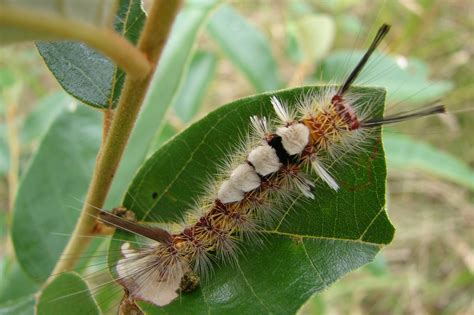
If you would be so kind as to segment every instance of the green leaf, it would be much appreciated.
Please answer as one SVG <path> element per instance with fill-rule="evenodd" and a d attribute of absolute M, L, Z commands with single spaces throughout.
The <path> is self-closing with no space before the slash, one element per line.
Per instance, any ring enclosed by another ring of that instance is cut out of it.
<path fill-rule="evenodd" d="M 451 82 L 447 81 L 433 81 L 429 80 L 429 70 L 427 65 L 420 60 L 414 58 L 404 59 L 397 59 L 390 56 L 375 52 L 369 63 L 356 80 L 356 85 L 363 85 L 383 87 L 387 90 L 387 103 L 395 103 L 399 102 L 416 104 L 421 103 L 426 103 L 440 99 L 444 95 L 451 90 L 453 86 Z M 325 82 L 342 82 L 362 57 L 365 52 L 361 51 L 340 51 L 332 54 L 323 61 L 321 66 L 315 74 L 316 79 L 321 79 Z"/>
<path fill-rule="evenodd" d="M 25 272 L 37 281 L 44 281 L 49 275 L 69 238 L 52 233 L 71 233 L 79 212 L 69 207 L 74 206 L 80 207 L 80 202 L 85 196 L 92 172 L 101 139 L 101 117 L 98 112 L 84 106 L 79 106 L 75 111 L 64 110 L 52 124 L 41 142 L 37 152 L 28 168 L 25 172 L 20 184 L 15 203 L 12 228 L 12 237 L 18 261 Z"/>
<path fill-rule="evenodd" d="M 36 314 L 41 315 L 64 314 L 74 315 L 91 314 L 101 314 L 97 305 L 91 294 L 85 281 L 78 275 L 74 273 L 63 273 L 45 287 L 38 299 Z"/>
<path fill-rule="evenodd" d="M 29 13 L 34 14 L 47 14 L 53 17 L 57 17 L 84 22 L 88 24 L 97 26 L 98 28 L 107 27 L 113 16 L 116 8 L 116 0 L 98 1 L 68 0 L 7 0 L 0 3 L 0 10 L 19 9 L 25 10 Z M 34 29 L 30 28 L 23 28 L 7 26 L 0 24 L 0 45 L 8 44 L 19 41 L 31 40 L 48 39 L 55 38 L 52 34 L 41 33 Z"/>
<path fill-rule="evenodd" d="M 216 42 L 222 49 L 225 54 L 248 79 L 253 85 L 257 92 L 261 92 L 270 90 L 274 90 L 282 87 L 282 82 L 278 72 L 277 64 L 271 53 L 270 43 L 261 31 L 246 21 L 245 18 L 228 5 L 222 5 L 216 13 L 212 17 L 208 26 L 208 32 Z"/>
<path fill-rule="evenodd" d="M 118 170 L 106 203 L 106 207 L 110 208 L 118 205 L 132 178 L 146 157 L 147 153 L 152 145 L 154 137 L 162 127 L 161 123 L 175 96 L 187 67 L 191 52 L 198 34 L 207 17 L 218 1 L 212 0 L 205 2 L 191 2 L 182 9 L 173 26 L 171 36 L 167 43 L 151 85 L 140 115 L 135 126 Z"/>
<path fill-rule="evenodd" d="M 447 153 L 443 152 L 428 144 L 414 140 L 406 136 L 391 134 L 385 134 L 384 139 L 384 145 L 387 155 L 389 167 L 411 169 L 417 169 L 448 180 L 468 188 L 474 191 L 474 170 L 461 160 Z"/>
<path fill-rule="evenodd" d="M 173 104 L 173 112 L 180 118 L 182 122 L 186 123 L 190 122 L 197 113 L 199 109 L 208 87 L 214 77 L 217 63 L 217 57 L 212 53 L 203 51 L 199 51 L 194 54 L 189 67 L 189 70 L 183 83 L 178 92 Z"/>
<path fill-rule="evenodd" d="M 20 138 L 22 144 L 27 144 L 42 137 L 56 117 L 64 110 L 64 108 L 72 103 L 72 99 L 67 94 L 62 92 L 58 92 L 47 96 L 43 98 L 35 105 L 33 110 L 28 115 L 22 124 Z"/>
<path fill-rule="evenodd" d="M 12 257 L 5 257 L 3 261 L 4 265 L 0 273 L 2 281 L 0 283 L 0 304 L 3 304 L 9 301 L 15 301 L 26 297 L 32 294 L 37 291 L 39 287 L 20 267 L 17 261 Z"/>
<path fill-rule="evenodd" d="M 27 297 L 12 301 L 10 301 L 0 304 L 0 315 L 30 315 L 34 314 L 34 307 L 35 301 L 34 296 L 30 296 L 28 297 Z"/>
<path fill-rule="evenodd" d="M 287 200 L 287 212 L 277 225 L 264 231 L 263 243 L 243 243 L 237 266 L 217 265 L 209 281 L 202 283 L 200 290 L 182 296 L 164 308 L 159 308 L 143 303 L 143 307 L 151 314 L 251 314 L 285 314 L 294 313 L 312 294 L 326 288 L 345 274 L 371 261 L 381 248 L 392 240 L 394 230 L 385 211 L 385 179 L 386 175 L 383 149 L 378 141 L 371 139 L 364 150 L 347 158 L 346 162 L 334 167 L 332 173 L 343 186 L 338 193 L 318 181 L 315 200 Z M 179 221 L 204 190 L 203 179 L 216 177 L 223 162 L 227 160 L 230 148 L 239 146 L 238 135 L 246 135 L 249 130 L 249 116 L 256 115 L 274 118 L 269 96 L 275 95 L 294 106 L 303 93 L 308 93 L 310 89 L 318 90 L 322 87 L 303 87 L 244 98 L 222 107 L 197 122 L 163 146 L 144 164 L 134 179 L 124 202 L 125 206 L 135 212 L 140 220 L 162 222 Z M 363 101 L 372 101 L 378 118 L 383 109 L 384 90 L 358 88 L 353 91 L 366 97 Z M 118 241 L 113 243 L 111 257 L 117 256 Z"/>
<path fill-rule="evenodd" d="M 110 60 L 98 52 L 79 42 L 64 41 L 60 42 L 41 42 L 37 43 L 37 48 L 50 70 L 64 89 L 73 96 L 77 98 L 84 103 L 99 108 L 114 108 L 117 104 L 125 78 L 125 73 L 121 70 Z M 146 15 L 141 6 L 141 0 L 121 0 L 119 4 L 119 8 L 114 25 L 114 29 L 123 36 L 133 43 L 136 44 L 146 19 Z"/>
<path fill-rule="evenodd" d="M 194 54 L 184 83 L 180 88 L 172 106 L 173 114 L 179 119 L 181 123 L 186 124 L 192 120 L 198 112 L 201 106 L 204 97 L 212 80 L 214 78 L 217 60 L 216 56 L 210 52 L 199 51 Z M 164 126 L 157 135 L 151 150 L 154 151 L 160 147 L 166 141 L 177 133 L 176 129 L 167 121 Z"/>

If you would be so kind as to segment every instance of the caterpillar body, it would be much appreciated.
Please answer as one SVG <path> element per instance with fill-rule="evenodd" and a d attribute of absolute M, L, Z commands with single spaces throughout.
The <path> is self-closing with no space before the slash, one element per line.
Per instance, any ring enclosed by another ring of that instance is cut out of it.
<path fill-rule="evenodd" d="M 348 90 L 377 46 L 391 28 L 384 24 L 379 30 L 367 52 L 341 87 L 329 87 L 321 91 L 305 93 L 292 107 L 287 106 L 284 101 L 274 96 L 269 98 L 277 118 L 274 122 L 265 117 L 251 116 L 249 120 L 252 128 L 250 139 L 227 168 L 222 181 L 216 181 L 203 197 L 195 211 L 190 211 L 185 221 L 178 229 L 170 230 L 140 225 L 106 212 L 101 212 L 101 220 L 117 227 L 143 236 L 154 241 L 151 245 L 138 249 L 132 248 L 129 243 L 124 243 L 121 250 L 122 256 L 116 266 L 117 280 L 124 288 L 129 298 L 133 300 L 143 300 L 159 306 L 167 305 L 183 292 L 183 279 L 188 279 L 190 274 L 195 273 L 206 279 L 214 261 L 232 262 L 236 259 L 241 239 L 252 239 L 259 236 L 259 231 L 282 216 L 280 202 L 299 195 L 313 199 L 318 197 L 310 173 L 314 174 L 333 190 L 338 191 L 341 185 L 331 173 L 331 165 L 340 160 L 341 155 L 357 151 L 364 143 L 373 138 L 374 133 L 381 125 L 443 112 L 444 106 L 435 106 L 412 112 L 406 112 L 378 119 L 374 117 L 373 107 L 360 95 Z"/>

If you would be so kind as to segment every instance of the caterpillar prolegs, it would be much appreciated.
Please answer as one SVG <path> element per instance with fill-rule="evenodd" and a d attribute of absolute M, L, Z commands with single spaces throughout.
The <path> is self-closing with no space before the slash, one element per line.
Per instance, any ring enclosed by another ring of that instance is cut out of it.
<path fill-rule="evenodd" d="M 251 125 L 251 132 L 246 143 L 224 170 L 222 180 L 214 180 L 208 193 L 203 194 L 196 211 L 191 211 L 179 228 L 171 230 L 143 226 L 103 212 L 101 216 L 102 220 L 124 230 L 136 233 L 154 241 L 150 246 L 136 250 L 127 242 L 122 247 L 122 256 L 116 266 L 117 280 L 125 289 L 129 297 L 134 300 L 144 300 L 159 306 L 166 305 L 178 297 L 189 275 L 194 273 L 203 278 L 207 278 L 214 261 L 232 263 L 236 258 L 243 239 L 257 239 L 262 229 L 278 220 L 282 216 L 280 202 L 301 195 L 305 198 L 318 198 L 312 173 L 335 192 L 340 189 L 340 182 L 331 173 L 331 165 L 340 161 L 342 156 L 360 149 L 368 140 L 373 138 L 375 130 L 382 125 L 418 117 L 444 112 L 444 106 L 435 106 L 416 111 L 376 119 L 370 101 L 349 89 L 377 46 L 390 29 L 389 25 L 382 25 L 368 50 L 359 63 L 340 87 L 329 87 L 322 90 L 305 93 L 296 104 L 287 105 L 284 100 L 274 96 L 268 98 L 274 109 L 276 121 L 271 121 L 266 117 L 253 116 L 248 118 Z"/>

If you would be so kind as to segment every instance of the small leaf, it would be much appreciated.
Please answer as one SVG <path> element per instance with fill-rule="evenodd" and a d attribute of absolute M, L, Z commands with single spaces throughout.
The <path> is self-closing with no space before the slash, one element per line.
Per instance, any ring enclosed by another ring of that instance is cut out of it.
<path fill-rule="evenodd" d="M 10 301 L 3 303 L 0 304 L 0 315 L 30 315 L 34 314 L 34 307 L 35 301 L 34 296 L 31 296 L 23 298 L 16 300 Z"/>
<path fill-rule="evenodd" d="M 408 59 L 402 58 L 397 59 L 390 56 L 375 52 L 365 69 L 361 73 L 356 81 L 356 85 L 364 85 L 382 87 L 386 88 L 387 92 L 387 103 L 394 103 L 400 102 L 417 104 L 418 103 L 426 103 L 437 100 L 451 90 L 453 86 L 451 82 L 447 81 L 429 81 L 429 70 L 426 64 L 420 60 L 412 58 Z M 354 69 L 358 61 L 361 59 L 364 52 L 360 51 L 349 51 L 351 52 L 340 51 L 332 54 L 325 58 L 321 66 L 315 74 L 316 79 L 321 79 L 325 82 L 342 82 L 346 77 L 350 70 Z"/>
<path fill-rule="evenodd" d="M 187 67 L 188 62 L 197 36 L 208 15 L 215 6 L 218 0 L 210 0 L 205 3 L 199 2 L 191 2 L 182 9 L 173 26 L 171 36 L 167 43 L 156 72 L 153 79 L 141 112 L 129 141 L 106 202 L 106 208 L 116 207 L 120 203 L 127 186 L 146 156 L 153 143 L 153 139 L 162 127 L 161 124 L 167 111 L 175 96 Z"/>
<path fill-rule="evenodd" d="M 74 315 L 91 314 L 89 315 L 100 314 L 97 304 L 93 298 L 89 289 L 85 281 L 78 275 L 74 273 L 65 273 L 60 275 L 45 287 L 38 299 L 36 314 L 40 315 L 63 314 Z"/>
<path fill-rule="evenodd" d="M 16 199 L 12 227 L 12 237 L 18 261 L 25 272 L 34 279 L 38 281 L 44 281 L 49 275 L 60 256 L 69 238 L 52 233 L 71 233 L 80 212 L 70 208 L 74 205 L 80 206 L 80 200 L 84 198 L 91 176 L 101 139 L 101 119 L 100 114 L 84 106 L 79 106 L 75 112 L 64 110 L 55 120 L 42 140 L 37 152 L 23 176 L 21 181 Z"/>
<path fill-rule="evenodd" d="M 82 43 L 67 41 L 60 42 L 43 42 L 37 43 L 37 47 L 48 67 L 61 85 L 66 91 L 84 103 L 99 108 L 114 108 L 118 101 L 125 77 L 125 73 L 121 70 L 109 59 L 100 53 Z M 119 8 L 114 25 L 114 29 L 123 36 L 135 44 L 139 37 L 142 28 L 145 22 L 146 16 L 141 5 L 141 0 L 120 0 Z"/>
<path fill-rule="evenodd" d="M 243 243 L 237 266 L 216 265 L 209 281 L 201 283 L 201 290 L 183 296 L 162 309 L 142 302 L 143 308 L 150 314 L 176 314 L 182 313 L 205 314 L 268 314 L 287 314 L 296 312 L 311 295 L 326 288 L 345 274 L 371 261 L 383 245 L 391 241 L 394 231 L 385 211 L 385 162 L 381 146 L 374 138 L 364 151 L 352 156 L 333 170 L 333 174 L 344 187 L 337 193 L 317 181 L 316 200 L 305 200 L 299 203 L 287 200 L 288 209 L 285 216 L 272 228 L 265 230 L 263 243 Z M 239 146 L 238 135 L 245 135 L 249 130 L 249 116 L 256 115 L 274 117 L 269 96 L 275 95 L 293 106 L 302 94 L 322 87 L 304 87 L 258 95 L 238 100 L 211 113 L 162 146 L 142 167 L 134 179 L 124 200 L 125 207 L 134 211 L 140 220 L 158 222 L 178 221 L 183 218 L 192 204 L 205 191 L 203 178 L 215 178 L 222 162 L 228 160 L 230 149 Z M 358 88 L 353 91 L 368 98 L 363 101 L 371 101 L 379 118 L 383 110 L 384 90 Z M 111 246 L 111 257 L 116 258 L 118 241 Z"/>
<path fill-rule="evenodd" d="M 208 32 L 235 66 L 248 78 L 258 92 L 278 89 L 282 87 L 282 82 L 278 72 L 277 64 L 272 55 L 269 42 L 262 32 L 245 20 L 246 19 L 228 5 L 222 5 L 216 13 L 212 17 L 208 26 Z"/>
<path fill-rule="evenodd" d="M 406 136 L 391 134 L 384 135 L 384 146 L 386 150 L 389 167 L 421 170 L 433 175 L 440 177 L 474 190 L 474 170 L 464 163 L 464 162 L 449 154 L 439 150 L 426 143 L 416 141 Z"/>
<path fill-rule="evenodd" d="M 94 25 L 100 28 L 107 26 L 114 15 L 117 1 L 113 0 L 99 1 L 65 0 L 7 0 L 0 3 L 0 11 L 7 12 L 11 14 L 10 10 L 15 9 L 23 10 L 33 15 L 38 14 L 41 19 L 45 13 L 51 17 L 57 17 L 85 22 L 88 24 Z M 54 38 L 54 35 L 40 32 L 30 27 L 22 28 L 18 27 L 6 26 L 0 23 L 0 44 L 8 44 L 14 42 L 28 40 L 50 39 Z"/>

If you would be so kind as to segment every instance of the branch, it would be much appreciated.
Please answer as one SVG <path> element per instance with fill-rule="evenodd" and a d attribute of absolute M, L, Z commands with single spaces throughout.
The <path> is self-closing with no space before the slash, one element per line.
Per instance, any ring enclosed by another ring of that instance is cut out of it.
<path fill-rule="evenodd" d="M 80 41 L 101 52 L 108 57 L 128 74 L 135 77 L 143 77 L 150 73 L 151 66 L 145 55 L 126 39 L 110 29 L 102 28 L 97 27 L 88 23 L 36 10 L 18 8 L 5 6 L 7 7 L 0 7 L 0 26 L 15 27 L 43 34 L 49 38 Z"/>
<path fill-rule="evenodd" d="M 74 231 L 63 253 L 63 257 L 79 257 L 88 245 L 90 240 L 79 236 L 92 233 L 99 213 L 97 208 L 101 208 L 104 203 L 128 140 L 142 104 L 154 71 L 159 60 L 168 37 L 174 20 L 181 4 L 181 0 L 172 1 L 166 0 L 155 0 L 151 9 L 146 23 L 138 44 L 140 51 L 144 53 L 153 64 L 153 69 L 145 78 L 127 77 L 125 82 L 117 109 L 105 143 L 99 153 L 89 190 L 81 214 Z M 54 269 L 53 275 L 73 269 L 77 259 L 60 259 Z"/>

